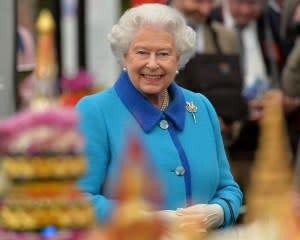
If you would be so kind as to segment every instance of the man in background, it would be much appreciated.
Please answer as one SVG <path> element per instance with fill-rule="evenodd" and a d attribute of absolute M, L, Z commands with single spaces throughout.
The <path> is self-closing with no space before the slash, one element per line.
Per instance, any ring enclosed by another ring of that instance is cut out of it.
<path fill-rule="evenodd" d="M 245 123 L 242 129 L 238 140 L 230 148 L 231 159 L 238 167 L 239 171 L 237 180 L 240 184 L 243 190 L 247 190 L 250 170 L 258 144 L 259 132 L 259 121 L 262 116 L 262 104 L 260 100 L 262 95 L 271 88 L 279 88 L 281 84 L 281 71 L 285 63 L 285 60 L 288 54 L 288 47 L 285 41 L 280 34 L 280 11 L 269 4 L 268 0 L 223 0 L 219 6 L 212 12 L 212 18 L 224 24 L 228 29 L 235 30 L 239 36 L 240 42 L 242 49 L 242 61 L 244 78 L 243 89 L 243 94 L 248 101 L 249 111 L 248 119 Z M 288 119 L 296 108 L 293 99 L 288 97 L 284 97 L 283 106 Z M 289 120 L 289 126 L 292 126 L 294 120 Z"/>
<path fill-rule="evenodd" d="M 235 32 L 227 29 L 223 25 L 216 21 L 212 21 L 210 18 L 211 13 L 215 6 L 216 0 L 173 0 L 168 3 L 181 12 L 185 17 L 188 23 L 196 32 L 197 39 L 196 44 L 195 55 L 188 63 L 183 70 L 180 71 L 176 79 L 178 84 L 193 91 L 202 93 L 210 99 L 217 111 L 219 118 L 224 141 L 226 145 L 230 144 L 237 134 L 241 125 L 241 122 L 247 111 L 247 107 L 241 94 L 242 81 L 240 73 L 239 57 L 240 49 L 238 39 Z M 236 69 L 224 69 L 227 65 L 219 67 L 220 63 L 227 57 L 235 58 L 236 62 Z M 236 109 L 229 107 L 229 101 L 238 102 Z M 223 71 L 234 72 L 237 74 L 232 78 L 231 76 L 235 74 L 216 74 Z"/>

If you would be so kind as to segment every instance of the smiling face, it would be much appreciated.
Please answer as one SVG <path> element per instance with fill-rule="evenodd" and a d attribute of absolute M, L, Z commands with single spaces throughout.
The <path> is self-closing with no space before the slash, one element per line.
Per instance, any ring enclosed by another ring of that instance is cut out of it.
<path fill-rule="evenodd" d="M 236 23 L 237 24 L 241 26 L 245 26 L 248 24 L 252 21 L 257 19 L 262 13 L 263 9 L 263 0 L 229 0 L 229 10 L 234 19 Z"/>
<path fill-rule="evenodd" d="M 172 35 L 168 32 L 162 29 L 149 27 L 141 29 L 134 35 L 130 45 L 128 51 L 125 55 L 125 66 L 127 69 L 129 77 L 135 88 L 148 98 L 154 105 L 160 105 L 161 98 L 165 89 L 166 89 L 174 79 L 176 73 L 178 62 L 174 40 Z"/>

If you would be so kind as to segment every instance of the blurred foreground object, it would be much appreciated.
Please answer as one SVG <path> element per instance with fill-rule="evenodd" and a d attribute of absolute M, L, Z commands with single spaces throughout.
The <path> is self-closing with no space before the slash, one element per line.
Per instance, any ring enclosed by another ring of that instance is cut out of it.
<path fill-rule="evenodd" d="M 253 166 L 249 191 L 246 196 L 246 203 L 248 207 L 246 219 L 248 223 L 259 221 L 259 226 L 267 232 L 270 227 L 273 229 L 273 234 L 278 235 L 278 239 L 298 239 L 300 233 L 297 229 L 295 215 L 293 217 L 291 193 L 293 190 L 290 149 L 289 149 L 285 125 L 284 114 L 282 104 L 283 100 L 283 96 L 279 90 L 273 90 L 266 93 L 263 97 L 263 117 L 261 121 L 261 126 L 259 142 L 259 147 L 256 153 L 255 162 Z M 283 228 L 288 222 L 288 229 Z"/>
<path fill-rule="evenodd" d="M 117 205 L 110 219 L 106 225 L 92 233 L 89 240 L 97 239 L 102 236 L 100 239 L 111 240 L 132 240 L 136 239 L 151 240 L 160 240 L 165 230 L 163 223 L 157 216 L 158 215 L 147 214 L 147 212 L 155 211 L 157 206 L 155 206 L 147 197 L 158 200 L 158 186 L 153 185 L 154 183 L 154 178 L 149 177 L 149 171 L 146 171 L 145 156 L 138 139 L 131 137 L 128 142 L 128 146 L 124 155 L 121 170 L 120 168 L 119 180 L 114 183 L 116 199 L 118 199 L 116 203 Z"/>
<path fill-rule="evenodd" d="M 71 229 L 85 228 L 92 224 L 94 219 L 92 206 L 86 197 L 75 187 L 75 180 L 85 172 L 85 160 L 82 154 L 82 140 L 80 135 L 76 128 L 78 117 L 76 112 L 70 108 L 65 108 L 57 106 L 56 108 L 49 108 L 42 111 L 31 111 L 31 110 L 20 112 L 9 118 L 0 122 L 0 138 L 5 140 L 1 141 L 0 146 L 3 164 L 3 170 L 12 183 L 11 188 L 4 197 L 1 210 L 1 227 L 13 231 L 39 231 L 50 226 Z"/>
<path fill-rule="evenodd" d="M 299 195 L 293 193 L 295 190 L 292 180 L 291 160 L 285 127 L 284 116 L 282 104 L 283 100 L 283 96 L 280 90 L 272 90 L 267 92 L 263 97 L 263 116 L 261 122 L 261 128 L 259 142 L 259 147 L 256 153 L 255 162 L 253 166 L 249 189 L 246 195 L 246 202 L 247 210 L 244 224 L 231 229 L 213 233 L 205 240 L 224 240 L 228 239 L 247 240 L 258 240 L 262 239 L 279 240 L 298 240 L 300 235 L 300 223 L 298 214 L 299 212 Z"/>
<path fill-rule="evenodd" d="M 74 108 L 59 106 L 55 98 L 56 66 L 53 41 L 54 22 L 48 10 L 42 10 L 37 24 L 39 32 L 36 64 L 33 95 L 29 108 L 18 112 L 9 118 L 0 120 L 0 153 L 4 174 L 11 181 L 11 186 L 5 193 L 0 206 L 0 239 L 21 240 L 42 240 L 46 239 L 65 240 L 85 240 L 88 229 L 94 222 L 94 212 L 91 204 L 87 197 L 76 188 L 76 181 L 86 170 L 85 159 L 82 153 L 83 143 L 82 137 L 77 129 L 78 115 Z"/>

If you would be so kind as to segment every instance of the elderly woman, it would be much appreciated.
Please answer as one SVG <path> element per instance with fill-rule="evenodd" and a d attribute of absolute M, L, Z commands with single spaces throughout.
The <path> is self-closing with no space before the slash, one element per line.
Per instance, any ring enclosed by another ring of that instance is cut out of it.
<path fill-rule="evenodd" d="M 242 194 L 230 171 L 230 167 L 224 149 L 216 112 L 210 103 L 203 95 L 189 91 L 178 86 L 174 81 L 177 70 L 186 63 L 194 50 L 195 40 L 195 32 L 187 26 L 181 14 L 171 7 L 160 4 L 143 4 L 126 11 L 117 24 L 113 27 L 109 38 L 113 53 L 122 65 L 123 70 L 114 86 L 94 95 L 85 97 L 76 105 L 81 117 L 80 127 L 86 140 L 86 153 L 88 165 L 87 172 L 79 181 L 80 188 L 90 196 L 95 207 L 98 220 L 103 222 L 110 217 L 117 201 L 104 183 L 111 182 L 115 180 L 123 147 L 127 140 L 128 129 L 122 127 L 129 124 L 135 131 L 139 130 L 141 138 L 152 164 L 156 176 L 163 189 L 161 210 L 177 210 L 177 217 L 187 216 L 205 223 L 208 229 L 231 225 L 238 216 L 242 200 Z"/>

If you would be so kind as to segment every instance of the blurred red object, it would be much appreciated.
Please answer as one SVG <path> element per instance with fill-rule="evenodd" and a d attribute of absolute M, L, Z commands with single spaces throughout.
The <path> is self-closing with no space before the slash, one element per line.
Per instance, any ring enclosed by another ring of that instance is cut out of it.
<path fill-rule="evenodd" d="M 59 98 L 59 103 L 64 106 L 75 106 L 80 99 L 85 96 L 93 94 L 95 92 L 91 89 L 85 89 L 76 91 L 73 92 L 69 91 L 62 94 Z"/>
<path fill-rule="evenodd" d="M 64 106 L 75 106 L 78 101 L 84 96 L 89 95 L 95 92 L 94 85 L 94 80 L 92 76 L 87 71 L 83 69 L 79 69 L 77 74 L 74 76 L 63 76 L 61 80 L 61 84 L 62 92 L 61 96 L 59 98 L 60 103 Z"/>
<path fill-rule="evenodd" d="M 147 3 L 158 3 L 165 4 L 166 2 L 166 0 L 131 0 L 130 2 L 130 6 L 132 7 L 140 4 Z"/>

